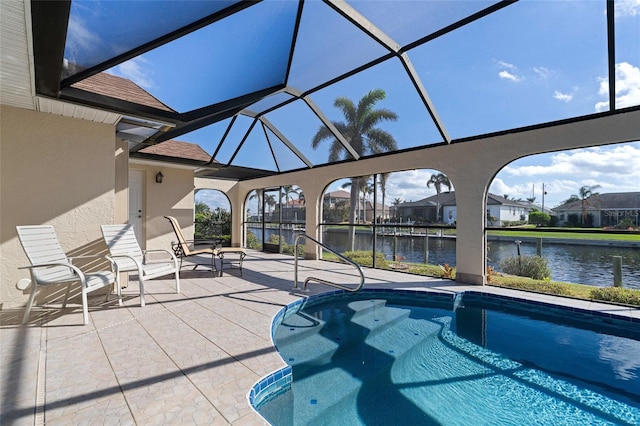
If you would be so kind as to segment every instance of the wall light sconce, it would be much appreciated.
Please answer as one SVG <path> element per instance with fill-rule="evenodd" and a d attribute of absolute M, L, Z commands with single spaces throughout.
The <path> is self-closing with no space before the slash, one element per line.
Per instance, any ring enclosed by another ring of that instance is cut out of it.
<path fill-rule="evenodd" d="M 164 175 L 160 171 L 156 174 L 155 179 L 156 183 L 157 183 L 161 184 L 163 180 Z"/>

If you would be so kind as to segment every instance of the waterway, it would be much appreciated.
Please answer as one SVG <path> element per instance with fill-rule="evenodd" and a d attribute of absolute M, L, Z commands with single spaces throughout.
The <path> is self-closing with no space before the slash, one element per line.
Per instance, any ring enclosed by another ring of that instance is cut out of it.
<path fill-rule="evenodd" d="M 553 244 L 551 239 L 545 239 L 542 245 L 542 255 L 547 261 L 552 280 L 585 284 L 606 287 L 613 285 L 613 256 L 622 256 L 622 268 L 623 286 L 640 289 L 640 250 L 632 247 L 620 247 L 562 244 Z M 456 264 L 456 238 L 441 238 L 429 237 L 427 254 L 425 251 L 425 236 L 404 236 L 395 238 L 395 251 L 398 256 L 403 256 L 403 262 L 424 263 L 426 254 L 428 264 L 443 265 L 447 263 L 452 266 Z M 500 262 L 517 254 L 517 246 L 514 241 L 489 241 L 488 264 L 500 272 Z M 348 251 L 348 234 L 344 232 L 324 232 L 322 241 L 337 252 Z M 393 259 L 394 249 L 394 237 L 378 235 L 376 249 L 384 254 L 387 259 Z M 355 250 L 371 250 L 372 240 L 371 234 L 356 234 Z M 520 255 L 537 255 L 536 242 L 521 242 L 520 247 Z M 292 244 L 297 233 L 285 229 L 283 235 L 288 243 Z"/>

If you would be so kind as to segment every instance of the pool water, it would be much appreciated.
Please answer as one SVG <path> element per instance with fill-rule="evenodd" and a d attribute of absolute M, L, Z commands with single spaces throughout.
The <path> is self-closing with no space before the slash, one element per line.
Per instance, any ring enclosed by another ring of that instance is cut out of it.
<path fill-rule="evenodd" d="M 547 307 L 467 293 L 457 297 L 365 292 L 354 295 L 341 294 L 313 299 L 287 309 L 274 325 L 273 338 L 280 354 L 291 367 L 291 373 L 282 386 L 271 386 L 269 395 L 262 395 L 255 408 L 273 425 L 395 425 L 399 424 L 430 425 L 549 425 L 640 424 L 640 332 L 636 323 L 623 323 L 578 312 L 549 314 Z"/>

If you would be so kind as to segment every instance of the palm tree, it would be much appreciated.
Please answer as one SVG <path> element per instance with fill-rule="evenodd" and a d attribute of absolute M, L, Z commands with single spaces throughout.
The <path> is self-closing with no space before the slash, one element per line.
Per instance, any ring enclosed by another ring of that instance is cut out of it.
<path fill-rule="evenodd" d="M 258 214 L 260 220 L 263 220 L 263 218 L 260 218 L 260 216 L 262 209 L 262 201 L 264 193 L 264 189 L 258 189 L 254 191 L 254 193 L 249 198 L 249 200 L 257 199 L 257 214 Z"/>
<path fill-rule="evenodd" d="M 295 185 L 283 185 L 282 187 L 282 191 L 283 195 L 285 198 L 285 203 L 288 204 L 293 201 L 293 197 L 290 195 L 295 194 L 299 197 L 300 189 L 296 187 L 293 186 Z"/>
<path fill-rule="evenodd" d="M 579 198 L 576 194 L 572 195 L 567 199 L 560 204 L 562 205 L 574 202 L 580 201 L 580 196 Z"/>
<path fill-rule="evenodd" d="M 268 208 L 266 213 L 270 213 L 274 210 L 273 209 L 277 203 L 276 196 L 273 194 L 269 194 L 264 196 L 264 201 Z"/>
<path fill-rule="evenodd" d="M 582 219 L 582 224 L 585 225 L 587 221 L 587 207 L 595 205 L 594 199 L 598 197 L 599 193 L 593 191 L 601 187 L 598 185 L 594 185 L 592 186 L 582 186 L 579 190 L 579 195 L 572 195 L 569 199 L 575 199 L 581 201 Z"/>
<path fill-rule="evenodd" d="M 367 187 L 370 176 L 361 176 L 352 178 L 351 181 L 346 182 L 340 187 L 344 189 L 351 188 L 355 185 L 357 193 L 356 200 L 357 198 L 357 206 L 355 210 L 355 222 L 360 222 L 360 218 L 363 217 L 363 222 L 366 218 L 366 212 L 365 199 L 368 189 Z M 361 205 L 363 209 L 362 216 L 360 215 Z M 360 194 L 362 194 L 362 203 L 361 201 Z"/>
<path fill-rule="evenodd" d="M 366 209 L 367 202 L 369 201 L 369 196 L 373 194 L 375 191 L 375 187 L 374 183 L 369 180 L 369 176 L 365 181 L 365 183 L 362 189 L 363 199 L 363 209 L 364 213 L 363 214 L 365 222 L 367 220 Z M 375 206 L 373 206 L 373 210 L 372 214 L 375 214 Z M 375 221 L 375 216 L 374 219 Z"/>
<path fill-rule="evenodd" d="M 381 190 L 382 196 L 382 222 L 384 222 L 385 216 L 385 211 L 386 207 L 385 206 L 386 184 L 390 173 L 383 173 L 379 175 L 379 185 Z"/>
<path fill-rule="evenodd" d="M 441 187 L 446 186 L 450 191 L 451 187 L 451 183 L 448 177 L 442 173 L 432 174 L 430 178 L 427 182 L 427 187 L 429 187 L 433 184 L 436 190 L 437 194 L 437 214 L 436 221 L 440 223 L 440 207 L 439 196 L 441 192 Z"/>
<path fill-rule="evenodd" d="M 397 114 L 384 108 L 375 109 L 375 104 L 386 98 L 386 93 L 380 89 L 374 89 L 361 98 L 357 105 L 345 97 L 339 97 L 334 102 L 334 106 L 342 111 L 345 121 L 334 121 L 333 124 L 358 155 L 376 154 L 397 149 L 397 144 L 392 135 L 376 126 L 385 121 L 397 121 Z M 333 162 L 343 159 L 349 159 L 349 154 L 342 144 L 326 126 L 322 125 L 312 140 L 312 148 L 316 149 L 323 141 L 327 140 L 331 142 L 328 161 Z M 358 185 L 351 185 L 349 221 L 351 225 L 355 223 L 358 193 Z M 355 228 L 352 226 L 350 236 L 350 246 L 352 250 L 354 246 Z"/>

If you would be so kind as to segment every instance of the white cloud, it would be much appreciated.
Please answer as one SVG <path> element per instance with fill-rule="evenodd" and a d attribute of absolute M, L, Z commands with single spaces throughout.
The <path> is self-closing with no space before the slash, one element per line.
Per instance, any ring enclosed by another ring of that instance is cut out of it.
<path fill-rule="evenodd" d="M 505 70 L 499 72 L 499 77 L 505 79 L 510 80 L 515 82 L 519 82 L 523 80 L 524 80 L 524 78 L 519 76 L 517 76 Z"/>
<path fill-rule="evenodd" d="M 519 185 L 512 186 L 507 184 L 500 178 L 496 177 L 492 182 L 489 189 L 490 193 L 502 196 L 505 195 L 509 195 L 509 198 L 523 198 L 519 195 L 515 195 L 522 192 L 522 189 L 518 187 Z"/>
<path fill-rule="evenodd" d="M 545 67 L 534 67 L 533 69 L 536 74 L 537 74 L 540 79 L 546 80 L 553 76 L 554 72 Z"/>
<path fill-rule="evenodd" d="M 516 69 L 516 66 L 512 64 L 502 61 L 498 61 L 498 65 L 502 68 L 504 68 L 514 70 Z"/>
<path fill-rule="evenodd" d="M 502 69 L 498 74 L 500 78 L 508 80 L 515 82 L 519 82 L 524 80 L 524 77 L 517 74 L 517 67 L 513 64 L 506 62 L 502 61 L 498 61 L 497 64 Z"/>
<path fill-rule="evenodd" d="M 640 0 L 617 0 L 614 5 L 615 14 L 616 18 L 625 17 L 634 17 L 640 15 Z"/>
<path fill-rule="evenodd" d="M 416 201 L 430 196 L 436 193 L 435 189 L 432 184 L 429 189 L 426 185 L 432 174 L 436 174 L 441 172 L 428 169 L 421 169 L 417 170 L 411 170 L 400 172 L 392 173 L 387 182 L 387 187 L 385 203 L 390 204 L 395 198 L 399 198 L 404 201 Z M 447 191 L 447 187 L 443 187 L 441 191 Z M 454 189 L 452 181 L 452 190 Z"/>
<path fill-rule="evenodd" d="M 504 168 L 499 172 L 491 186 L 491 192 L 499 191 L 498 194 L 506 193 L 515 198 L 525 198 L 530 197 L 531 187 L 534 183 L 537 191 L 537 203 L 541 198 L 541 186 L 543 181 L 548 194 L 547 201 L 550 206 L 559 204 L 572 194 L 576 194 L 581 186 L 600 185 L 599 193 L 640 191 L 640 170 L 637 166 L 640 162 L 640 141 L 612 146 L 599 147 L 561 152 L 551 155 L 547 154 L 529 157 L 514 162 Z M 524 162 L 534 165 L 518 165 Z M 540 160 L 535 162 L 536 156 Z"/>
<path fill-rule="evenodd" d="M 512 176 L 573 175 L 594 178 L 605 176 L 628 175 L 636 175 L 640 180 L 640 170 L 637 166 L 640 162 L 640 143 L 618 145 L 614 147 L 598 147 L 561 152 L 553 155 L 550 164 L 546 165 L 524 166 L 518 166 L 516 161 L 502 170 Z"/>
<path fill-rule="evenodd" d="M 571 94 L 566 94 L 556 90 L 553 97 L 558 100 L 562 101 L 566 103 L 570 102 L 573 98 L 573 95 Z"/>
<path fill-rule="evenodd" d="M 623 108 L 640 104 L 640 68 L 634 66 L 626 62 L 622 62 L 615 65 L 616 84 L 615 103 L 617 108 Z M 600 84 L 598 95 L 608 98 L 609 93 L 608 78 L 603 77 L 599 79 Z M 609 107 L 609 102 L 607 100 L 596 103 L 595 108 L 597 112 L 606 111 Z"/>
<path fill-rule="evenodd" d="M 221 192 L 217 190 L 204 189 L 202 190 L 198 190 L 195 194 L 195 202 L 202 202 L 208 205 L 212 211 L 219 207 L 226 210 L 230 212 L 230 204 L 228 198 Z"/>
<path fill-rule="evenodd" d="M 72 14 L 69 21 L 67 37 L 68 39 L 67 44 L 70 46 L 77 46 L 78 50 L 83 50 L 96 49 L 103 45 L 103 44 L 97 35 L 91 32 L 85 25 L 83 21 L 73 14 Z M 73 62 L 73 58 L 66 58 L 68 59 Z"/>
<path fill-rule="evenodd" d="M 155 84 L 152 78 L 153 76 L 153 72 L 149 70 L 148 63 L 143 56 L 133 58 L 119 65 L 110 71 L 115 71 L 116 74 L 120 76 L 131 80 L 143 88 L 148 90 L 154 88 Z"/>

